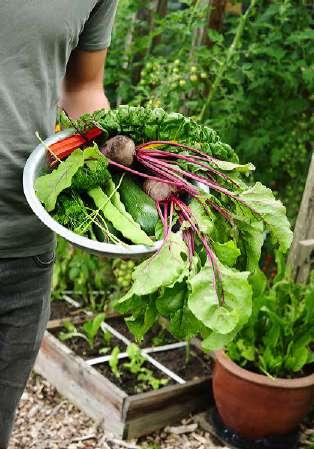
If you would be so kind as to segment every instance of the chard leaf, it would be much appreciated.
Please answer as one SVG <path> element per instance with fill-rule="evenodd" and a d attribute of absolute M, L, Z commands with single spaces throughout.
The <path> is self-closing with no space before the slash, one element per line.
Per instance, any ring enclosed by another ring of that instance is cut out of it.
<path fill-rule="evenodd" d="M 252 289 L 248 281 L 249 272 L 240 272 L 225 266 L 219 263 L 219 267 L 221 274 L 224 293 L 224 306 L 232 310 L 236 310 L 239 314 L 240 319 L 238 324 L 242 325 L 245 324 L 251 315 L 252 311 Z"/>
<path fill-rule="evenodd" d="M 66 160 L 61 162 L 58 167 L 48 174 L 37 178 L 35 185 L 36 193 L 40 201 L 44 204 L 47 211 L 50 212 L 54 210 L 58 196 L 62 191 L 71 186 L 72 178 L 78 170 L 84 163 L 84 156 L 82 151 L 79 149 L 73 152 Z"/>
<path fill-rule="evenodd" d="M 177 283 L 171 288 L 166 288 L 162 290 L 160 295 L 156 301 L 156 307 L 158 312 L 162 315 L 166 316 L 170 316 L 176 312 L 183 307 L 185 300 L 187 296 L 187 290 L 186 283 Z"/>
<path fill-rule="evenodd" d="M 134 271 L 132 277 L 134 282 L 128 293 L 120 299 L 119 303 L 121 304 L 125 301 L 130 299 L 134 295 L 140 296 L 155 293 L 160 287 L 169 287 L 175 284 L 183 275 L 188 269 L 188 259 L 187 248 L 180 233 L 171 233 L 169 239 L 165 242 L 160 251 L 137 266 Z"/>
<path fill-rule="evenodd" d="M 215 218 L 214 214 L 209 215 L 201 204 L 195 199 L 193 199 L 190 204 L 189 206 L 193 216 L 201 232 L 209 236 L 210 235 L 212 234 L 214 227 Z"/>
<path fill-rule="evenodd" d="M 291 231 L 289 222 L 286 216 L 286 209 L 280 201 L 275 199 L 272 191 L 260 183 L 258 181 L 254 186 L 245 191 L 241 192 L 237 197 L 241 200 L 252 210 L 264 220 L 266 227 L 272 235 L 274 241 L 278 242 L 280 248 L 284 253 L 288 250 L 291 244 L 293 235 L 292 231 Z"/>
<path fill-rule="evenodd" d="M 246 254 L 246 269 L 253 273 L 257 268 L 261 253 L 261 249 L 264 241 L 264 226 L 262 221 L 257 221 L 256 219 L 249 210 L 244 210 L 238 206 L 237 208 L 236 217 L 237 227 L 240 233 L 241 237 L 242 249 L 241 253 Z"/>
<path fill-rule="evenodd" d="M 213 248 L 217 256 L 222 264 L 232 267 L 236 264 L 237 259 L 240 255 L 241 253 L 239 249 L 233 240 L 229 240 L 229 241 L 224 243 L 214 242 L 213 244 Z"/>
<path fill-rule="evenodd" d="M 215 160 L 214 163 L 217 167 L 224 171 L 233 171 L 246 174 L 255 171 L 255 166 L 251 163 L 244 164 L 244 165 L 222 160 Z"/>
<path fill-rule="evenodd" d="M 228 334 L 224 334 L 212 332 L 211 334 L 202 341 L 202 346 L 205 351 L 214 351 L 220 349 L 224 347 L 233 340 L 239 329 L 235 329 Z"/>
<path fill-rule="evenodd" d="M 154 298 L 150 298 L 150 300 L 146 302 L 144 309 L 141 309 L 138 314 L 136 314 L 130 317 L 126 318 L 126 323 L 130 331 L 138 341 L 142 340 L 144 336 L 150 329 L 155 323 L 158 317 L 154 302 Z"/>
<path fill-rule="evenodd" d="M 212 314 L 216 309 L 219 303 L 218 300 L 217 295 L 213 287 L 213 270 L 207 263 L 195 276 L 191 277 L 188 281 L 191 292 L 188 299 L 188 307 L 197 318 L 204 323 L 205 327 L 210 322 Z"/>
<path fill-rule="evenodd" d="M 170 320 L 169 329 L 172 334 L 177 338 L 181 340 L 189 340 L 195 336 L 200 330 L 201 324 L 188 308 L 185 306 L 174 314 Z"/>
<path fill-rule="evenodd" d="M 189 280 L 191 291 L 188 301 L 188 306 L 197 319 L 214 332 L 225 335 L 230 333 L 239 326 L 243 325 L 251 315 L 252 305 L 251 301 L 252 291 L 251 287 L 248 282 L 248 278 L 249 272 L 240 272 L 227 267 L 219 263 L 219 268 L 221 275 L 224 294 L 224 304 L 219 306 L 216 293 L 213 287 L 213 271 L 207 264 L 198 274 Z"/>

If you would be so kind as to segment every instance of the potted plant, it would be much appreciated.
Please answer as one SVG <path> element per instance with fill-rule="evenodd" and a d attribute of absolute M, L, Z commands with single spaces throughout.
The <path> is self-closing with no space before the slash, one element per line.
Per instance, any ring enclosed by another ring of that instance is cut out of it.
<path fill-rule="evenodd" d="M 314 271 L 307 286 L 292 282 L 287 275 L 275 278 L 271 286 L 266 287 L 266 280 L 263 274 L 260 272 L 253 277 L 253 312 L 249 321 L 231 343 L 226 346 L 225 350 L 217 351 L 213 380 L 213 390 L 218 412 L 225 426 L 245 438 L 255 439 L 288 434 L 296 430 L 303 417 L 310 411 L 314 401 L 314 355 L 313 351 L 314 337 Z"/>

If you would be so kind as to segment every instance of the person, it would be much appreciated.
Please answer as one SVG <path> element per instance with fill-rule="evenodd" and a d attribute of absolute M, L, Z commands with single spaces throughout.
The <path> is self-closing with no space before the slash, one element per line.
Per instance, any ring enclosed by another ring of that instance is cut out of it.
<path fill-rule="evenodd" d="M 0 4 L 0 221 L 0 449 L 6 449 L 12 429 L 15 412 L 37 354 L 49 315 L 49 307 L 52 267 L 54 260 L 54 236 L 32 213 L 25 200 L 22 185 L 22 174 L 26 159 L 38 143 L 35 134 L 37 130 L 42 139 L 53 134 L 58 104 L 73 118 L 100 108 L 110 108 L 103 88 L 104 66 L 118 0 L 2 0 Z"/>

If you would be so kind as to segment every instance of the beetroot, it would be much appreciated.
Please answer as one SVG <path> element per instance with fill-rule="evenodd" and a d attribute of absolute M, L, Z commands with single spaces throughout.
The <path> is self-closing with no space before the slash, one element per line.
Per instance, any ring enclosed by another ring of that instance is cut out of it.
<path fill-rule="evenodd" d="M 117 135 L 117 136 L 110 138 L 101 149 L 102 153 L 111 160 L 120 164 L 128 167 L 132 165 L 134 159 L 135 151 L 135 145 L 132 139 L 126 136 L 122 135 Z"/>
<path fill-rule="evenodd" d="M 150 179 L 146 179 L 143 185 L 143 189 L 153 200 L 158 202 L 168 200 L 172 194 L 177 192 L 177 187 L 174 185 Z"/>

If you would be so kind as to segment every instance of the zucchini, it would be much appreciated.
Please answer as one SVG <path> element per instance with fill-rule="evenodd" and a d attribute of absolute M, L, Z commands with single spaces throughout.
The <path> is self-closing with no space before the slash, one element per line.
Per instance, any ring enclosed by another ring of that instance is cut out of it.
<path fill-rule="evenodd" d="M 132 178 L 131 176 L 125 175 L 119 188 L 120 197 L 125 206 L 126 210 L 148 235 L 155 235 L 155 227 L 158 221 L 159 216 L 154 202 L 141 188 Z"/>
<path fill-rule="evenodd" d="M 123 236 L 132 242 L 136 244 L 141 244 L 149 246 L 153 246 L 153 242 L 148 236 L 135 221 L 131 222 L 129 218 L 124 215 L 111 203 L 110 199 L 103 191 L 100 187 L 98 187 L 88 191 L 88 195 L 93 199 L 95 204 L 97 208 L 101 210 L 105 218 L 111 222 L 116 230 L 120 232 Z"/>

